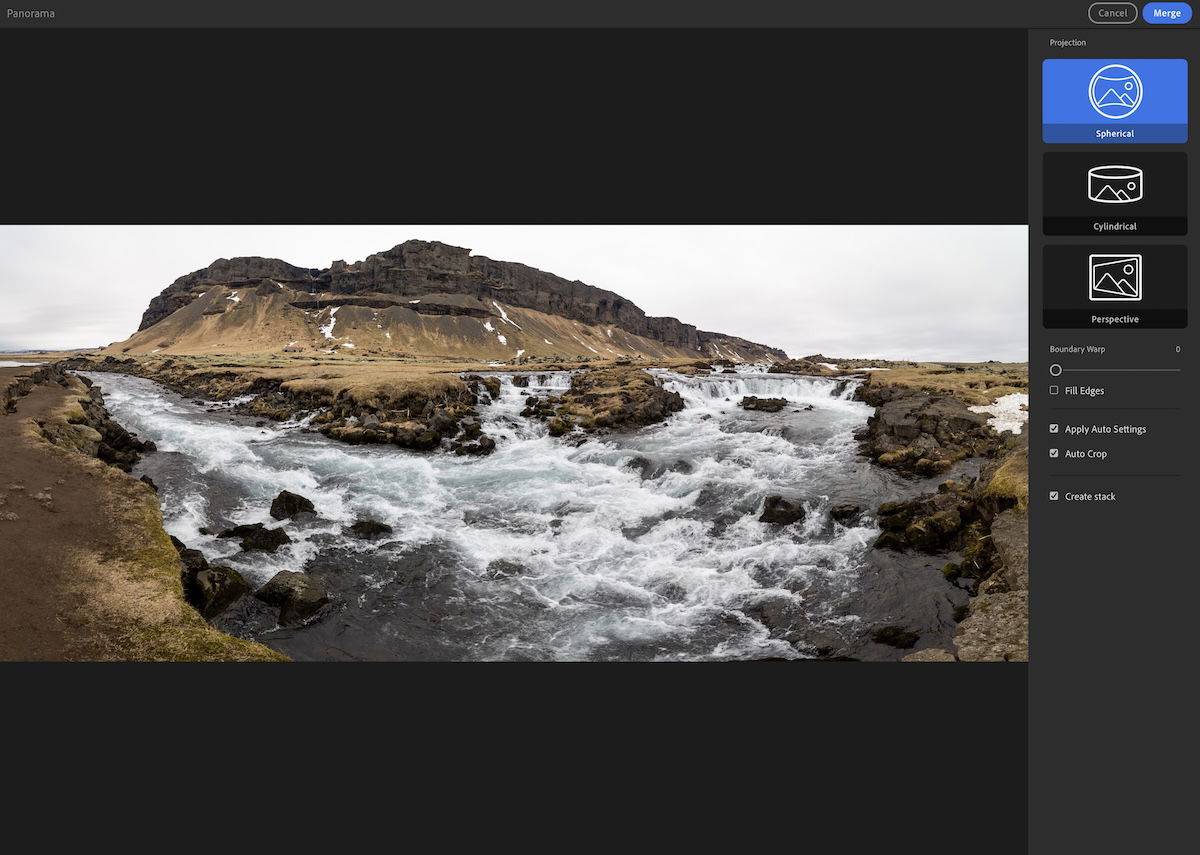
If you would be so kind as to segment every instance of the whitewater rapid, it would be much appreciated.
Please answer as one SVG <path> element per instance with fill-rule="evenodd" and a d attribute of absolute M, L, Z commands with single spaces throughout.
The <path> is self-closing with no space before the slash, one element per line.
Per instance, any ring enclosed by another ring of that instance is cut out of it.
<path fill-rule="evenodd" d="M 917 490 L 860 458 L 852 434 L 873 411 L 853 398 L 854 381 L 748 372 L 695 377 L 656 371 L 660 383 L 684 397 L 685 409 L 664 423 L 619 436 L 550 438 L 543 424 L 519 416 L 527 395 L 555 394 L 570 386 L 569 373 L 531 373 L 524 389 L 505 373 L 497 401 L 479 406 L 484 429 L 499 445 L 484 459 L 340 444 L 305 429 L 305 421 L 266 425 L 229 413 L 227 404 L 189 401 L 145 379 L 93 373 L 115 418 L 159 447 L 136 470 L 158 484 L 167 531 L 212 560 L 235 567 L 256 587 L 281 570 L 305 570 L 320 576 L 334 594 L 332 612 L 310 626 L 284 629 L 229 617 L 223 628 L 255 637 L 298 658 L 554 659 L 558 660 L 807 658 L 824 649 L 857 651 L 879 608 L 898 610 L 893 592 L 882 598 L 867 553 L 878 531 L 870 514 L 846 527 L 829 519 L 830 506 L 849 502 L 869 510 L 903 490 Z M 318 520 L 286 525 L 293 542 L 273 554 L 240 552 L 236 542 L 214 536 L 229 525 L 260 522 L 275 527 L 267 508 L 282 489 L 311 498 Z M 782 528 L 757 522 L 766 495 L 799 498 L 808 512 L 804 523 Z M 810 629 L 800 637 L 775 638 L 760 618 L 764 606 L 787 607 Z M 349 540 L 341 530 L 361 517 L 379 520 L 395 528 L 384 544 Z M 779 414 L 744 412 L 737 404 L 744 395 L 787 398 L 789 405 Z"/>

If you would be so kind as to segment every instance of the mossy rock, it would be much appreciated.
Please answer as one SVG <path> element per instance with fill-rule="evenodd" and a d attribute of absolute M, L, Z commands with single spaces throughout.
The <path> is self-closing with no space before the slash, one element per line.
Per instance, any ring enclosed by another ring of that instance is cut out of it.
<path fill-rule="evenodd" d="M 950 509 L 936 512 L 929 518 L 929 522 L 935 532 L 944 540 L 959 530 L 962 525 L 961 516 L 957 510 Z"/>
<path fill-rule="evenodd" d="M 873 545 L 877 549 L 889 549 L 895 551 L 906 551 L 908 544 L 904 537 L 892 531 L 884 531 L 877 539 Z"/>

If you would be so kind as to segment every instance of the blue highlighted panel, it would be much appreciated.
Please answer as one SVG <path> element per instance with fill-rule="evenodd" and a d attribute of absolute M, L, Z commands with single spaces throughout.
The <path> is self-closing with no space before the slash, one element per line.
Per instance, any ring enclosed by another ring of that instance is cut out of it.
<path fill-rule="evenodd" d="M 1090 143 L 1105 144 L 1186 143 L 1188 138 L 1187 61 L 1182 59 L 1048 59 L 1043 62 L 1043 140 L 1047 143 Z"/>
<path fill-rule="evenodd" d="M 1192 12 L 1189 4 L 1182 2 L 1157 2 L 1145 5 L 1142 14 L 1143 19 L 1149 24 L 1186 24 L 1191 20 Z"/>

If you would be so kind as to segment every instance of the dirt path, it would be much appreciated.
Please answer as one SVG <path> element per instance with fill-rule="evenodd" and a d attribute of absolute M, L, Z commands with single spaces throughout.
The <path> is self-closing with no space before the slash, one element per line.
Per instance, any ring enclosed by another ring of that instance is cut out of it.
<path fill-rule="evenodd" d="M 16 401 L 16 412 L 0 414 L 0 660 L 191 659 L 277 659 L 271 650 L 217 633 L 183 602 L 177 557 L 162 527 L 156 496 L 147 486 L 92 457 L 55 447 L 38 435 L 37 423 L 60 418 L 75 396 L 87 393 L 81 381 L 72 378 L 70 386 L 40 385 Z M 30 372 L 29 368 L 0 368 L 0 391 L 14 378 Z"/>

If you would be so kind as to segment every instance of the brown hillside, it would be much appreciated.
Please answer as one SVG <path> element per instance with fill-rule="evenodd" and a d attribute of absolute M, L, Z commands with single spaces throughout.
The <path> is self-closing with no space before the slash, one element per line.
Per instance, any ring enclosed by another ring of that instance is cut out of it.
<path fill-rule="evenodd" d="M 758 362 L 785 359 L 783 351 L 733 336 L 701 331 L 674 318 L 653 318 L 619 295 L 521 265 L 471 256 L 469 250 L 433 243 L 411 241 L 352 266 L 336 261 L 328 271 L 304 270 L 275 259 L 247 258 L 220 261 L 177 280 L 150 303 L 139 331 L 128 340 L 111 345 L 106 352 L 136 354 L 201 354 L 275 352 L 291 347 L 307 353 L 332 352 L 509 362 L 525 358 L 575 359 L 633 357 L 664 359 L 700 356 Z"/>

